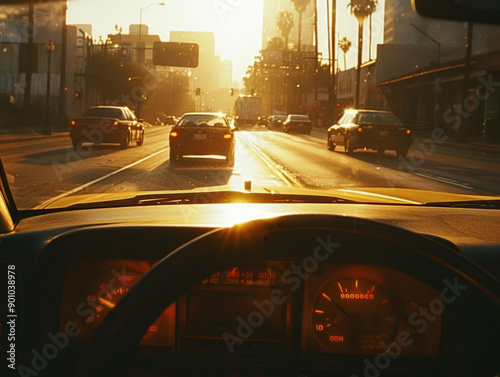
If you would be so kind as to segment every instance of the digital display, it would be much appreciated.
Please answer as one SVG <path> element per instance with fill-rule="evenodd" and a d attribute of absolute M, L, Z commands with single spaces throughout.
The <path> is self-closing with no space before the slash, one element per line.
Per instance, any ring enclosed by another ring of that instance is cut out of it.
<path fill-rule="evenodd" d="M 186 335 L 223 337 L 225 332 L 238 336 L 240 332 L 251 334 L 248 339 L 286 339 L 286 326 L 287 302 L 277 305 L 272 303 L 270 299 L 271 289 L 258 292 L 194 291 L 187 296 L 186 329 Z"/>
<path fill-rule="evenodd" d="M 240 285 L 247 286 L 263 286 L 268 287 L 283 286 L 283 278 L 281 272 L 275 268 L 269 267 L 249 269 L 241 269 L 236 267 L 231 269 L 220 271 L 211 275 L 210 277 L 201 281 L 201 284 L 207 286 L 219 285 L 230 286 Z"/>

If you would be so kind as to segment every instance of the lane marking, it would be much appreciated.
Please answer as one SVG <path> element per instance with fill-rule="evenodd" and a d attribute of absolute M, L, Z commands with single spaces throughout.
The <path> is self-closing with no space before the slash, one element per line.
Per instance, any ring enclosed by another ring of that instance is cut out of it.
<path fill-rule="evenodd" d="M 444 183 L 456 186 L 463 188 L 474 190 L 474 187 L 469 186 L 453 180 L 441 177 L 423 173 L 413 173 L 416 175 L 429 179 L 435 180 Z"/>
<path fill-rule="evenodd" d="M 168 147 L 152 154 L 144 158 L 110 173 L 106 175 L 91 181 L 87 183 L 77 187 L 69 191 L 67 191 L 62 194 L 45 201 L 45 202 L 35 208 L 42 209 L 49 204 L 68 196 L 80 191 L 88 187 L 122 172 L 130 168 L 140 164 L 156 156 L 169 150 L 170 148 Z"/>
<path fill-rule="evenodd" d="M 292 175 L 285 171 L 268 156 L 248 138 L 240 133 L 238 136 L 241 141 L 247 145 L 266 165 L 270 169 L 289 187 L 302 187 L 301 185 Z"/>

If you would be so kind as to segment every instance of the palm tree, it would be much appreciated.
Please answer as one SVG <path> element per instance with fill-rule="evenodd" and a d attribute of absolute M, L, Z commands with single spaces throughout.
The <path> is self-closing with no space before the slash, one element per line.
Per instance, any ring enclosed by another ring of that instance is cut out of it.
<path fill-rule="evenodd" d="M 372 48 L 373 30 L 373 14 L 376 10 L 376 8 L 378 4 L 378 0 L 373 0 L 372 3 L 371 11 L 369 15 L 369 59 L 371 62 L 372 58 Z"/>
<path fill-rule="evenodd" d="M 294 18 L 293 14 L 287 11 L 284 11 L 280 12 L 277 18 L 277 24 L 283 38 L 284 38 L 285 44 L 284 48 L 286 49 L 288 48 L 289 40 L 290 33 L 294 26 Z"/>
<path fill-rule="evenodd" d="M 266 48 L 268 50 L 283 50 L 284 47 L 282 38 L 278 36 L 273 36 L 268 42 Z"/>
<path fill-rule="evenodd" d="M 339 41 L 339 46 L 342 51 L 343 51 L 344 55 L 344 68 L 346 71 L 346 55 L 352 46 L 352 42 L 345 37 L 343 37 L 343 39 Z"/>
<path fill-rule="evenodd" d="M 372 14 L 379 0 L 351 0 L 347 7 L 351 9 L 351 13 L 357 18 L 359 27 L 358 30 L 358 54 L 357 77 L 356 87 L 355 102 L 355 107 L 359 107 L 360 92 L 361 70 L 362 61 L 363 43 L 363 30 L 364 22 L 369 15 Z"/>
<path fill-rule="evenodd" d="M 299 21 L 298 42 L 298 49 L 299 53 L 301 51 L 301 47 L 302 41 L 301 42 L 302 34 L 302 22 L 303 14 L 306 10 L 311 1 L 312 0 L 291 0 L 293 4 L 295 9 L 299 14 Z"/>

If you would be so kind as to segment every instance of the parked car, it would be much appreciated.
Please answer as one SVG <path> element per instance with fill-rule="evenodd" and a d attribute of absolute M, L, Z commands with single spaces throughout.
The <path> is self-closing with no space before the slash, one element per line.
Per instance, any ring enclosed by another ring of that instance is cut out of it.
<path fill-rule="evenodd" d="M 386 150 L 395 150 L 398 156 L 406 157 L 411 143 L 411 130 L 404 126 L 394 113 L 381 111 L 367 110 L 347 110 L 338 123 L 329 128 L 327 145 L 328 149 L 334 151 L 338 145 L 343 145 L 346 153 L 351 153 L 357 149 L 362 148 L 372 149 L 381 154 Z"/>
<path fill-rule="evenodd" d="M 97 106 L 92 107 L 85 111 L 82 117 L 73 119 L 70 123 L 70 137 L 74 148 L 80 147 L 83 143 L 88 142 L 93 143 L 97 145 L 105 143 L 115 143 L 119 144 L 124 148 L 128 147 L 131 141 L 135 141 L 138 146 L 143 145 L 145 132 L 144 124 L 142 119 L 138 119 L 132 111 L 126 106 Z"/>
<path fill-rule="evenodd" d="M 312 122 L 308 116 L 302 115 L 290 114 L 283 123 L 283 131 L 288 133 L 291 132 L 298 132 L 306 134 L 310 134 L 312 130 Z"/>
<path fill-rule="evenodd" d="M 287 119 L 287 115 L 273 115 L 268 118 L 268 124 L 267 126 L 269 130 L 283 130 L 283 122 Z"/>
<path fill-rule="evenodd" d="M 179 121 L 176 126 L 172 128 L 169 138 L 170 142 L 170 160 L 171 164 L 179 164 L 184 158 L 184 156 L 224 156 L 228 165 L 233 166 L 234 164 L 235 143 L 234 130 L 229 124 L 224 115 L 216 113 L 186 113 Z"/>

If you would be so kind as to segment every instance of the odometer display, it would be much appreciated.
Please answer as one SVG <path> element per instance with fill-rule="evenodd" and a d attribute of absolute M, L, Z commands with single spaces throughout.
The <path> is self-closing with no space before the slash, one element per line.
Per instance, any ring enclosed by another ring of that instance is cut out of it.
<path fill-rule="evenodd" d="M 207 286 L 259 286 L 268 287 L 283 286 L 283 278 L 281 273 L 278 269 L 270 267 L 247 269 L 241 269 L 236 267 L 231 269 L 220 271 L 211 275 L 210 277 L 201 281 L 201 284 Z"/>

